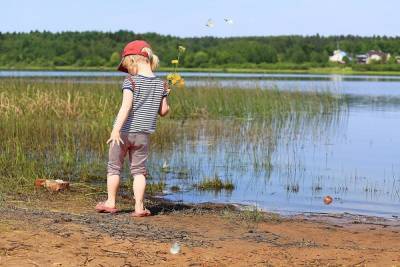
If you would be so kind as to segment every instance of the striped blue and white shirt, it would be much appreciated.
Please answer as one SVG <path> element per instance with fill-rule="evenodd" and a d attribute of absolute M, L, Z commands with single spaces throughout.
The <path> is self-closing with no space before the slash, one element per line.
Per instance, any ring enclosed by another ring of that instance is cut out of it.
<path fill-rule="evenodd" d="M 121 128 L 121 132 L 138 133 L 152 133 L 155 131 L 159 108 L 161 103 L 162 97 L 167 94 L 166 87 L 166 83 L 156 77 L 147 77 L 139 75 L 129 75 L 123 82 L 122 90 L 131 90 L 133 93 L 133 101 L 131 109 L 127 119 Z"/>

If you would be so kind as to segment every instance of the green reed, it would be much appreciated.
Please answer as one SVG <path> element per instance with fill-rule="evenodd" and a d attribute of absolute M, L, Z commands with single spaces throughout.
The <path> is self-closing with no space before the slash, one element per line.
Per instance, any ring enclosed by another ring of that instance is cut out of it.
<path fill-rule="evenodd" d="M 332 108 L 336 108 L 337 99 L 327 93 L 284 92 L 276 90 L 248 89 L 233 88 L 203 87 L 202 88 L 180 89 L 176 89 L 172 94 L 170 101 L 173 111 L 170 116 L 172 119 L 203 118 L 209 119 L 212 118 L 230 117 L 235 118 L 260 118 L 264 119 L 273 117 L 277 118 L 286 117 L 297 112 L 302 112 L 311 114 L 332 112 Z"/>
<path fill-rule="evenodd" d="M 95 177 L 104 177 L 107 148 L 105 141 L 109 136 L 114 118 L 118 111 L 122 96 L 119 84 L 73 82 L 66 80 L 40 80 L 32 81 L 28 79 L 1 79 L 0 87 L 0 192 L 25 192 L 27 188 L 32 188 L 33 181 L 36 177 L 57 178 L 67 180 L 89 181 Z M 312 120 L 315 116 L 333 112 L 339 108 L 339 100 L 329 94 L 289 92 L 282 92 L 271 90 L 208 87 L 202 88 L 178 89 L 172 92 L 170 97 L 171 113 L 161 120 L 157 131 L 152 137 L 152 148 L 161 151 L 172 144 L 198 138 L 199 131 L 206 131 L 217 138 L 222 138 L 226 133 L 220 129 L 227 119 L 257 119 L 266 122 L 266 130 L 276 123 L 280 124 L 296 122 L 298 117 Z M 214 121 L 217 126 L 204 129 L 197 127 L 190 127 L 186 139 L 176 131 L 176 124 L 185 125 L 187 121 L 202 121 Z M 249 140 L 259 141 L 255 135 Z"/>
<path fill-rule="evenodd" d="M 225 190 L 230 191 L 234 190 L 235 187 L 232 181 L 229 180 L 225 181 L 223 180 L 219 177 L 215 175 L 214 177 L 205 177 L 203 181 L 202 181 L 198 184 L 195 185 L 196 188 L 200 190 L 211 190 L 218 191 Z"/>

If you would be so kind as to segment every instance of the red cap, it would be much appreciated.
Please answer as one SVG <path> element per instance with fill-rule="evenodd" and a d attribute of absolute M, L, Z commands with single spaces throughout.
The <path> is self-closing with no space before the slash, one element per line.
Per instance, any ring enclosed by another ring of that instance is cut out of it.
<path fill-rule="evenodd" d="M 128 73 L 128 70 L 124 67 L 122 65 L 123 60 L 125 56 L 132 55 L 140 55 L 148 58 L 149 56 L 147 52 L 142 52 L 142 49 L 146 47 L 151 48 L 151 47 L 146 41 L 140 40 L 136 40 L 127 44 L 124 48 L 121 54 L 121 56 L 122 58 L 117 70 Z"/>

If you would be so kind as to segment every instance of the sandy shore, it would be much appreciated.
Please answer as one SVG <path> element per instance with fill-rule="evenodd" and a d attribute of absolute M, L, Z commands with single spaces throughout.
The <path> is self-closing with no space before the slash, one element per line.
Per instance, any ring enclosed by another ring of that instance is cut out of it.
<path fill-rule="evenodd" d="M 121 212 L 115 215 L 95 213 L 93 209 L 97 199 L 79 196 L 75 194 L 50 194 L 44 193 L 39 196 L 7 200 L 0 208 L 0 266 L 207 266 L 400 266 L 400 221 L 389 221 L 380 219 L 354 216 L 300 216 L 283 218 L 275 214 L 246 211 L 237 211 L 233 206 L 213 205 L 193 205 L 176 204 L 158 200 L 151 200 L 147 205 L 155 215 L 148 218 L 131 218 L 131 201 L 125 198 L 120 201 Z M 175 241 L 181 245 L 181 251 L 173 256 L 168 250 Z"/>

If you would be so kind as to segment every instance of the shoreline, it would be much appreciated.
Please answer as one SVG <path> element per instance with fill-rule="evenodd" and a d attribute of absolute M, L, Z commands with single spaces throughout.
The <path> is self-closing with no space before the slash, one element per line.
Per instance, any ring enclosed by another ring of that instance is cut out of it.
<path fill-rule="evenodd" d="M 390 226 L 388 225 L 400 227 L 400 217 L 393 215 L 389 217 L 361 214 L 346 212 L 300 212 L 302 211 L 288 213 L 276 211 L 271 211 L 264 209 L 260 209 L 253 205 L 237 203 L 202 202 L 201 203 L 177 201 L 170 200 L 162 195 L 146 193 L 145 200 L 150 203 L 158 205 L 169 210 L 179 209 L 194 209 L 205 210 L 214 212 L 218 212 L 225 209 L 235 212 L 242 213 L 251 213 L 255 216 L 270 216 L 287 220 L 294 220 L 299 219 L 307 221 L 321 221 L 336 224 L 334 223 L 349 224 L 355 222 L 359 224 L 376 224 Z M 67 192 L 65 196 L 63 192 L 55 193 L 47 192 L 47 189 L 39 189 L 38 192 L 35 188 L 35 193 L 26 195 L 27 198 L 33 198 L 37 197 L 36 201 L 40 202 L 50 197 L 55 201 L 57 201 L 58 196 L 69 198 L 69 194 L 79 197 L 83 193 L 85 197 L 94 194 L 94 198 L 90 197 L 85 199 L 90 201 L 97 200 L 99 196 L 105 193 L 89 193 L 85 190 L 78 193 L 75 189 L 69 190 L 72 192 Z M 129 194 L 122 194 L 119 201 L 123 205 L 124 209 L 129 209 L 133 207 L 133 205 L 128 204 L 130 201 Z M 9 198 L 10 203 L 21 203 L 22 201 L 13 198 Z M 7 205 L 7 197 L 2 201 Z M 2 207 L 2 203 L 0 201 L 0 208 Z M 51 194 L 48 196 L 45 194 Z"/>
<path fill-rule="evenodd" d="M 11 266 L 32 265 L 41 266 L 46 265 L 69 266 L 85 265 L 92 266 L 124 266 L 146 266 L 150 265 L 165 266 L 290 266 L 375 265 L 386 266 L 400 263 L 400 250 L 397 245 L 400 241 L 400 223 L 390 225 L 386 222 L 336 218 L 299 216 L 287 218 L 268 213 L 238 211 L 231 205 L 214 204 L 190 205 L 146 198 L 146 206 L 152 211 L 154 216 L 145 218 L 131 218 L 131 198 L 119 199 L 121 212 L 114 215 L 96 213 L 93 208 L 95 203 L 103 197 L 90 197 L 72 192 L 53 194 L 42 190 L 34 196 L 6 202 L 0 209 L 2 216 L 0 220 L 0 265 Z M 182 249 L 175 255 L 169 253 L 171 246 L 176 241 Z"/>
<path fill-rule="evenodd" d="M 178 68 L 177 72 L 192 72 L 196 73 L 201 72 L 216 73 L 247 74 L 245 73 L 264 74 L 327 74 L 346 75 L 387 76 L 400 76 L 400 71 L 361 71 L 353 70 L 349 67 L 343 68 L 336 68 L 332 67 L 320 68 L 296 69 L 264 69 L 242 68 L 228 68 L 218 67 L 216 68 Z M 110 72 L 117 72 L 116 68 L 110 67 L 74 67 L 69 66 L 65 67 L 24 67 L 20 68 L 8 67 L 0 67 L 0 71 L 70 71 L 75 72 L 84 71 L 99 72 L 103 71 Z M 174 69 L 170 67 L 162 67 L 157 70 L 163 72 L 172 72 Z"/>
<path fill-rule="evenodd" d="M 193 203 L 189 202 L 173 201 L 166 198 L 162 196 L 148 196 L 149 199 L 156 201 L 160 201 L 163 203 L 169 203 L 169 205 L 179 204 L 180 205 L 186 205 L 194 208 L 198 207 L 200 208 L 207 207 L 211 208 L 220 209 L 225 207 L 229 207 L 231 209 L 236 209 L 237 212 L 258 212 L 264 214 L 272 214 L 279 217 L 287 219 L 296 219 L 300 218 L 306 220 L 323 220 L 323 221 L 335 223 L 335 222 L 348 223 L 355 221 L 360 221 L 360 223 L 370 224 L 375 224 L 377 223 L 387 225 L 396 225 L 400 226 L 400 217 L 393 215 L 389 217 L 361 214 L 345 212 L 338 213 L 338 212 L 333 213 L 323 212 L 290 212 L 290 214 L 278 211 L 269 211 L 265 209 L 257 209 L 255 206 L 238 203 L 221 203 L 215 202 Z"/>

